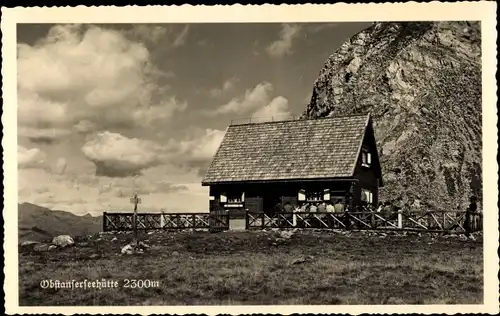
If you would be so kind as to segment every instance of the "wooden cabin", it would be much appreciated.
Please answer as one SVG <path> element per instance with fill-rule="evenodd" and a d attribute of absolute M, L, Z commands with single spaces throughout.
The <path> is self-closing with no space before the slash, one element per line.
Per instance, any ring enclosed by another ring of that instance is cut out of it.
<path fill-rule="evenodd" d="M 362 115 L 323 118 L 317 119 L 243 124 L 229 126 L 226 133 L 202 182 L 202 186 L 209 186 L 210 206 L 210 213 L 222 213 L 227 212 L 244 215 L 245 211 L 272 213 L 281 205 L 288 204 L 299 207 L 305 204 L 342 201 L 351 210 L 362 201 L 372 204 L 378 204 L 378 189 L 383 186 L 381 170 L 370 114 Z"/>

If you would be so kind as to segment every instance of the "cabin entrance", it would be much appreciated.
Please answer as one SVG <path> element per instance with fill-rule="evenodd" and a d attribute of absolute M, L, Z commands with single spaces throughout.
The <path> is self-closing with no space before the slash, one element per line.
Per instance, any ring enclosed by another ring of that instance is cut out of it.
<path fill-rule="evenodd" d="M 265 214 L 269 216 L 273 216 L 278 210 L 278 205 L 280 205 L 281 201 L 281 200 L 280 196 L 271 193 L 263 195 L 263 210 Z"/>

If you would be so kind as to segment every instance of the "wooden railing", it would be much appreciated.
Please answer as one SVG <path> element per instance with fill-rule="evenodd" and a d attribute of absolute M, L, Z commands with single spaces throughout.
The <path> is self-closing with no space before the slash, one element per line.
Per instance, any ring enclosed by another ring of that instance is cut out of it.
<path fill-rule="evenodd" d="M 432 231 L 450 231 L 465 232 L 464 224 L 466 212 L 434 211 L 430 211 L 406 213 L 402 212 L 392 213 L 387 213 L 372 211 L 364 211 L 360 212 L 345 212 L 341 213 L 323 212 L 282 212 L 269 216 L 264 213 L 246 212 L 246 229 L 253 229 L 278 228 L 312 228 L 335 229 L 386 229 Z M 482 214 L 474 214 L 470 216 L 469 226 L 471 231 L 482 231 Z"/>
<path fill-rule="evenodd" d="M 380 212 L 364 210 L 366 211 L 337 213 L 329 212 L 281 212 L 270 216 L 264 213 L 246 212 L 246 229 L 289 228 L 349 229 L 377 229 L 432 231 L 438 232 L 447 231 L 465 232 L 466 227 L 464 227 L 466 212 L 440 211 L 406 212 Z M 145 231 L 156 230 L 205 229 L 212 231 L 221 231 L 229 229 L 229 214 L 191 213 L 138 213 L 137 218 L 137 229 Z M 133 213 L 115 213 L 103 212 L 103 231 L 133 231 Z M 469 223 L 470 231 L 482 231 L 482 214 L 472 214 Z"/>
<path fill-rule="evenodd" d="M 206 213 L 139 213 L 137 216 L 137 230 L 164 230 L 195 229 L 225 230 L 229 228 L 228 214 L 217 214 L 217 215 Z M 133 213 L 115 213 L 103 212 L 103 231 L 132 231 L 133 227 Z"/>

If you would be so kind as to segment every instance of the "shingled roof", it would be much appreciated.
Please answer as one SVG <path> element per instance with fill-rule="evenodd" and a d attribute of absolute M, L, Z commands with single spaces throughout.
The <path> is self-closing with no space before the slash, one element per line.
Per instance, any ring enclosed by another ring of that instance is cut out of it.
<path fill-rule="evenodd" d="M 370 115 L 335 117 L 310 120 L 301 120 L 234 125 L 229 126 L 218 150 L 201 184 L 206 185 L 231 182 L 306 179 L 337 178 L 352 178 L 367 125 L 370 120 Z"/>

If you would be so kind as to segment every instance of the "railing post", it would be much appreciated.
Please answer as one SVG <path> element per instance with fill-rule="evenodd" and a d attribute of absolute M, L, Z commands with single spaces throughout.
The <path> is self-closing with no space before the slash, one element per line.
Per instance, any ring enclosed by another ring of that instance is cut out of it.
<path fill-rule="evenodd" d="M 195 220 L 196 222 L 195 214 L 192 214 L 192 224 L 193 232 L 196 227 L 196 225 Z"/>
<path fill-rule="evenodd" d="M 398 211 L 398 228 L 401 229 L 403 228 L 403 220 L 402 211 L 400 208 Z"/>
<path fill-rule="evenodd" d="M 106 231 L 106 222 L 107 216 L 106 218 L 107 212 L 103 212 L 103 224 L 102 228 L 103 232 Z"/>

